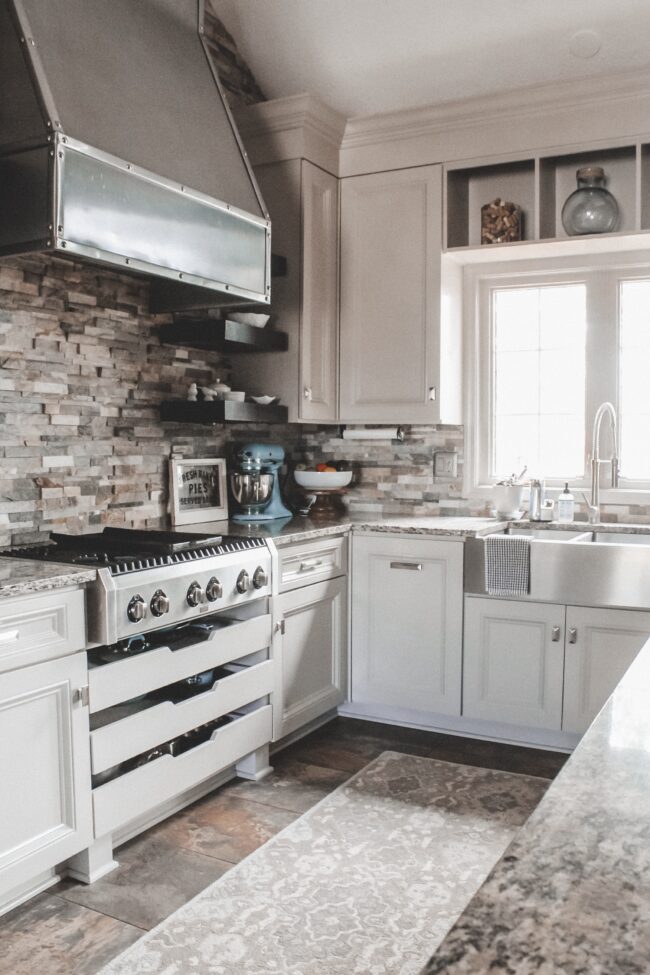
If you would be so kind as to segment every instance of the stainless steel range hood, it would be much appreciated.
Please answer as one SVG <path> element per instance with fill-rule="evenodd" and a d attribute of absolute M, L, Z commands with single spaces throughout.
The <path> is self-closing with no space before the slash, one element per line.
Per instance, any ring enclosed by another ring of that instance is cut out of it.
<path fill-rule="evenodd" d="M 0 255 L 51 251 L 153 276 L 152 305 L 159 309 L 270 301 L 270 222 L 203 39 L 203 0 L 0 0 Z"/>

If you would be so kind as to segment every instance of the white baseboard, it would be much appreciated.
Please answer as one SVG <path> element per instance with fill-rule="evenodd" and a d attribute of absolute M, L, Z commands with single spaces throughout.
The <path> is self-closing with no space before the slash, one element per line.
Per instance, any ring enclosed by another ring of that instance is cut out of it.
<path fill-rule="evenodd" d="M 61 875 L 53 868 L 44 872 L 37 877 L 22 885 L 7 892 L 6 897 L 0 904 L 0 917 L 24 903 L 31 898 L 53 886 L 61 879 Z"/>
<path fill-rule="evenodd" d="M 347 702 L 337 709 L 340 716 L 416 729 L 448 735 L 495 742 L 504 744 L 570 753 L 575 747 L 580 739 L 579 735 L 542 729 L 535 729 L 511 726 L 504 723 L 493 723 L 397 708 L 354 702 Z"/>

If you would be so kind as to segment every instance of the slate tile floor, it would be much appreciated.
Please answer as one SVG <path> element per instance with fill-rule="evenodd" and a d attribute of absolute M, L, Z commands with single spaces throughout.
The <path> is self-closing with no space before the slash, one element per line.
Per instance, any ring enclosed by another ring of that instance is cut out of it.
<path fill-rule="evenodd" d="M 237 779 L 121 847 L 118 852 L 119 868 L 90 887 L 67 880 L 0 919 L 0 974 L 7 975 L 92 975 L 130 944 L 303 813 L 383 751 L 388 749 L 461 763 L 553 778 L 563 764 L 567 756 L 539 750 L 501 745 L 366 722 L 338 718 L 273 757 L 274 774 L 260 784 Z"/>

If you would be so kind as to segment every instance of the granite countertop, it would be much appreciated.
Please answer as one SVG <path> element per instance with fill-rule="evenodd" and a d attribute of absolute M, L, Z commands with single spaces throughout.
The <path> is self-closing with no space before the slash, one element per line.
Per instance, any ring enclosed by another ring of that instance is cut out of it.
<path fill-rule="evenodd" d="M 0 598 L 13 597 L 78 585 L 92 581 L 97 577 L 95 569 L 51 562 L 37 561 L 0 556 Z"/>
<path fill-rule="evenodd" d="M 257 537 L 272 538 L 277 547 L 315 538 L 348 533 L 353 529 L 381 533 L 395 532 L 427 536 L 439 536 L 473 537 L 489 534 L 504 527 L 504 523 L 492 518 L 460 517 L 444 517 L 371 515 L 355 514 L 346 516 L 314 519 L 301 516 L 269 522 L 247 523 L 231 521 L 210 522 L 183 527 L 188 531 L 228 534 L 243 537 Z"/>
<path fill-rule="evenodd" d="M 424 969 L 425 975 L 474 975 L 500 972 L 515 975 L 641 975 L 648 972 L 650 955 L 650 685 L 650 640 L 636 659 L 540 803 Z"/>

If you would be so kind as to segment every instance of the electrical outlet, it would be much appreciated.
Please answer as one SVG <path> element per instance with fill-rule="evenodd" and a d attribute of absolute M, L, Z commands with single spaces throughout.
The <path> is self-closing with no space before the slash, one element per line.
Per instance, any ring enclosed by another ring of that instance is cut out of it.
<path fill-rule="evenodd" d="M 456 451 L 445 451 L 441 450 L 434 453 L 434 477 L 453 478 L 457 478 L 458 468 L 458 455 Z"/>

